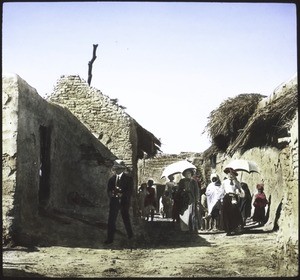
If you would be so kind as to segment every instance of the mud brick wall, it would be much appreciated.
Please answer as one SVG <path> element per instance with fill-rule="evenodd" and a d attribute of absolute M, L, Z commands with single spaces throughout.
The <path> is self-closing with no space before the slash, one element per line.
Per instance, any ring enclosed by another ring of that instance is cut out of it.
<path fill-rule="evenodd" d="M 3 192 L 3 243 L 15 242 L 21 244 L 41 244 L 52 241 L 60 243 L 63 239 L 68 240 L 81 238 L 86 239 L 86 232 L 82 232 L 83 227 L 77 226 L 75 231 L 71 225 L 67 226 L 64 220 L 55 218 L 57 213 L 81 217 L 90 218 L 95 222 L 106 224 L 108 211 L 108 198 L 106 192 L 107 181 L 111 173 L 111 167 L 116 157 L 100 142 L 91 133 L 78 119 L 67 110 L 55 104 L 51 104 L 38 95 L 37 91 L 16 75 L 2 77 L 3 87 L 3 178 L 2 188 Z M 48 170 L 44 170 L 41 166 L 46 165 L 43 154 L 45 144 L 42 131 L 48 131 L 47 143 L 48 147 L 47 151 L 50 164 Z M 42 187 L 41 178 L 47 178 L 48 186 L 47 192 Z M 95 228 L 94 237 L 99 240 L 99 229 Z M 89 235 L 94 231 L 89 229 Z"/>
<path fill-rule="evenodd" d="M 278 245 L 278 249 L 275 256 L 277 260 L 280 274 L 284 276 L 293 276 L 299 274 L 299 247 L 299 243 L 298 239 L 299 235 L 299 177 L 298 169 L 299 167 L 298 134 L 298 114 L 297 112 L 290 130 L 290 140 L 289 144 L 280 155 L 280 161 L 282 162 L 283 170 L 283 187 L 282 191 L 283 193 L 282 210 L 279 220 L 279 228 L 277 241 Z"/>
<path fill-rule="evenodd" d="M 62 76 L 57 82 L 53 92 L 48 98 L 48 100 L 54 103 L 59 104 L 69 109 L 109 150 L 119 158 L 124 160 L 128 166 L 134 166 L 137 164 L 135 159 L 137 142 L 136 130 L 130 118 L 118 104 L 117 101 L 106 96 L 99 90 L 89 86 L 85 81 L 78 76 Z"/>
<path fill-rule="evenodd" d="M 2 243 L 12 243 L 12 238 L 11 233 L 13 229 L 12 228 L 15 222 L 15 216 L 14 197 L 16 189 L 17 149 L 18 119 L 18 85 L 13 78 L 12 76 L 2 80 L 2 156 L 2 224 Z"/>
<path fill-rule="evenodd" d="M 299 182 L 298 167 L 298 113 L 291 126 L 290 133 L 290 137 L 286 147 L 281 150 L 274 148 L 267 147 L 263 148 L 255 148 L 247 151 L 242 155 L 238 153 L 234 154 L 232 158 L 228 158 L 222 154 L 218 154 L 216 171 L 222 177 L 226 175 L 223 171 L 225 166 L 233 159 L 238 158 L 243 158 L 255 161 L 259 167 L 260 173 L 253 173 L 249 174 L 245 172 L 239 172 L 238 179 L 248 184 L 251 194 L 256 193 L 256 184 L 264 180 L 265 188 L 264 190 L 267 197 L 270 201 L 270 205 L 266 209 L 268 220 L 264 227 L 267 230 L 277 230 L 278 234 L 277 239 L 278 249 L 274 256 L 278 263 L 278 268 L 280 271 L 280 275 L 287 276 L 293 276 L 297 274 L 298 258 L 299 205 L 298 201 L 299 197 L 299 191 L 298 186 Z M 252 207 L 252 214 L 254 209 Z"/>

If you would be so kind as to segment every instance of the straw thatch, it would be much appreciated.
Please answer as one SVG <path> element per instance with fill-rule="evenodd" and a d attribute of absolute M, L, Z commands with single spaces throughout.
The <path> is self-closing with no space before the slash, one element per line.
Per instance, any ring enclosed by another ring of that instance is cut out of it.
<path fill-rule="evenodd" d="M 222 152 L 225 152 L 228 146 L 236 139 L 240 132 L 240 130 L 244 128 L 247 123 L 249 119 L 253 114 L 256 109 L 259 102 L 264 96 L 260 94 L 250 93 L 252 94 L 241 94 L 234 98 L 229 98 L 222 103 L 217 109 L 211 112 L 208 118 L 209 119 L 204 131 L 206 131 L 211 139 L 215 148 Z"/>
<path fill-rule="evenodd" d="M 255 147 L 271 146 L 276 147 L 278 146 L 278 138 L 290 136 L 288 130 L 290 128 L 291 122 L 295 115 L 298 109 L 298 86 L 296 84 L 291 87 L 286 89 L 278 98 L 270 102 L 265 106 L 256 110 L 255 113 L 248 122 L 242 133 L 241 133 L 227 150 L 227 154 L 233 155 L 238 149 L 242 152 L 248 149 Z"/>

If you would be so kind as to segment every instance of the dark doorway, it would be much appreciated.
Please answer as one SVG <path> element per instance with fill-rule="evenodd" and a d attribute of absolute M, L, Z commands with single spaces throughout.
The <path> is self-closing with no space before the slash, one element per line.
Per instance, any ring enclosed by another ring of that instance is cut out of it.
<path fill-rule="evenodd" d="M 216 167 L 216 163 L 217 159 L 216 155 L 212 155 L 210 158 L 210 160 L 211 168 L 215 169 Z"/>
<path fill-rule="evenodd" d="M 40 137 L 40 162 L 39 179 L 40 177 L 39 184 L 39 202 L 40 206 L 44 206 L 47 202 L 49 198 L 50 194 L 50 152 L 51 136 L 51 132 L 50 127 L 42 126 L 40 126 L 40 131 L 39 129 Z"/>

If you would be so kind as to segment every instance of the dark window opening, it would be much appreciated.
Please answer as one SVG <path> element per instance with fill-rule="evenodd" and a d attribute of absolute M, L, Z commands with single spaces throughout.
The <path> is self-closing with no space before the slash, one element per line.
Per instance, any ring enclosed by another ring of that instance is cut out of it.
<path fill-rule="evenodd" d="M 50 127 L 40 126 L 40 167 L 39 174 L 40 178 L 39 183 L 39 202 L 40 206 L 44 206 L 47 202 L 49 200 L 50 192 L 50 145 L 51 141 L 50 132 Z"/>
<path fill-rule="evenodd" d="M 212 155 L 210 158 L 210 162 L 211 168 L 215 169 L 216 167 L 216 163 L 217 159 L 216 155 Z"/>

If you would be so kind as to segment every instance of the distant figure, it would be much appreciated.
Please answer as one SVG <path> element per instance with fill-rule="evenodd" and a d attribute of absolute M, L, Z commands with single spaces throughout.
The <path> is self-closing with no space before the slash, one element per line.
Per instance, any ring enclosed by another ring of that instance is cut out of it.
<path fill-rule="evenodd" d="M 253 220 L 254 221 L 259 222 L 260 225 L 263 225 L 265 222 L 265 208 L 268 203 L 268 201 L 266 198 L 264 191 L 264 184 L 257 184 L 257 189 L 258 193 L 254 196 L 254 201 L 253 205 L 255 209 L 254 208 L 254 213 L 252 218 Z"/>
<path fill-rule="evenodd" d="M 245 195 L 244 197 L 240 197 L 239 204 L 239 206 L 243 221 L 243 227 L 245 226 L 247 218 L 251 217 L 251 205 L 252 197 L 248 186 L 245 182 L 241 182 L 241 187 L 244 191 Z"/>
<path fill-rule="evenodd" d="M 197 211 L 198 204 L 200 196 L 199 193 L 199 188 L 198 184 L 192 177 L 194 172 L 193 169 L 188 169 L 181 173 L 185 177 L 179 181 L 179 188 L 182 189 L 181 205 L 180 212 L 180 226 L 182 231 L 188 231 L 192 233 L 197 233 L 199 228 L 198 222 L 199 218 L 198 215 L 199 211 Z"/>
<path fill-rule="evenodd" d="M 209 228 L 210 219 L 208 216 L 207 199 L 207 197 L 205 193 L 202 193 L 200 197 L 199 206 L 199 207 L 201 210 L 199 211 L 200 213 L 199 226 L 200 224 L 200 230 L 208 230 Z"/>
<path fill-rule="evenodd" d="M 162 197 L 162 202 L 163 206 L 162 213 L 163 218 L 166 217 L 166 218 L 170 218 L 172 217 L 172 213 L 173 203 L 174 192 L 176 192 L 177 186 L 177 185 L 174 181 L 174 175 L 170 175 L 169 174 L 168 179 L 170 181 L 166 182 L 166 185 L 164 193 Z"/>
<path fill-rule="evenodd" d="M 154 219 L 154 214 L 156 207 L 156 197 L 155 188 L 153 187 L 154 183 L 155 182 L 151 179 L 149 179 L 147 183 L 146 194 L 144 202 L 146 218 L 147 222 L 149 219 L 149 214 L 151 217 L 151 221 L 155 220 Z"/>
<path fill-rule="evenodd" d="M 163 195 L 162 198 L 162 206 L 163 204 L 162 214 L 163 218 L 171 218 L 172 216 L 172 205 L 173 205 L 172 201 L 171 194 L 168 190 L 166 190 Z"/>
<path fill-rule="evenodd" d="M 180 213 L 181 203 L 181 193 L 183 190 L 183 188 L 179 188 L 179 185 L 177 185 L 172 191 L 173 206 L 172 207 L 172 221 L 178 223 L 180 222 L 180 216 L 179 218 Z"/>
<path fill-rule="evenodd" d="M 131 225 L 129 212 L 131 197 L 133 190 L 133 181 L 132 177 L 125 173 L 126 167 L 124 162 L 120 160 L 116 160 L 112 168 L 115 174 L 109 179 L 107 189 L 107 193 L 110 199 L 109 208 L 108 224 L 107 237 L 105 244 L 109 244 L 113 243 L 115 231 L 116 231 L 116 222 L 119 211 L 120 211 L 127 234 L 129 239 L 133 238 L 133 233 Z"/>
<path fill-rule="evenodd" d="M 147 189 L 146 191 L 147 185 L 147 183 L 142 183 L 139 189 L 138 193 L 138 197 L 139 207 L 140 217 L 144 218 L 145 216 L 145 209 L 144 202 L 146 195 Z"/>
<path fill-rule="evenodd" d="M 176 183 L 174 181 L 174 177 L 173 175 L 169 175 L 168 177 L 169 181 L 167 182 L 166 183 L 165 191 L 168 191 L 170 194 L 170 196 L 176 187 Z"/>

